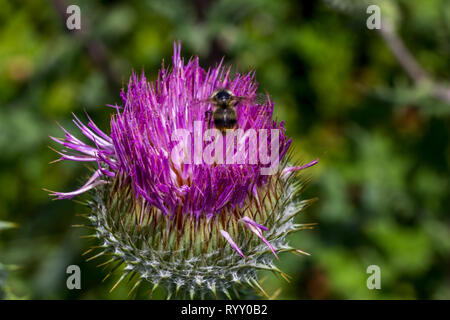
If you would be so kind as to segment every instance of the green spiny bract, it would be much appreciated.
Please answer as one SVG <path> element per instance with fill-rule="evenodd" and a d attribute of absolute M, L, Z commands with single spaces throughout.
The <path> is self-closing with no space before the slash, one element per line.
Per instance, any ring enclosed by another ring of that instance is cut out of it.
<path fill-rule="evenodd" d="M 89 216 L 89 225 L 95 229 L 95 235 L 100 241 L 99 245 L 92 248 L 98 249 L 91 258 L 110 256 L 105 263 L 117 267 L 122 264 L 124 272 L 112 289 L 128 276 L 133 282 L 130 293 L 134 292 L 145 280 L 151 283 L 154 289 L 160 286 L 166 289 L 167 297 L 184 298 L 217 297 L 236 298 L 241 287 L 249 286 L 265 294 L 258 281 L 257 270 L 268 270 L 287 278 L 285 274 L 274 265 L 272 251 L 239 220 L 244 214 L 268 227 L 268 232 L 264 235 L 278 253 L 286 251 L 304 253 L 288 245 L 286 238 L 288 234 L 302 229 L 311 228 L 310 224 L 294 224 L 294 217 L 310 204 L 312 200 L 299 200 L 303 185 L 300 181 L 292 182 L 293 177 L 282 178 L 280 173 L 271 177 L 268 187 L 258 192 L 258 198 L 253 199 L 242 209 L 236 209 L 208 218 L 199 219 L 192 217 L 180 215 L 170 218 L 149 205 L 141 198 L 136 198 L 129 183 L 122 177 L 112 179 L 108 185 L 96 189 L 89 204 L 92 212 Z M 218 232 L 222 229 L 228 232 L 245 254 L 245 258 L 240 256 Z"/>

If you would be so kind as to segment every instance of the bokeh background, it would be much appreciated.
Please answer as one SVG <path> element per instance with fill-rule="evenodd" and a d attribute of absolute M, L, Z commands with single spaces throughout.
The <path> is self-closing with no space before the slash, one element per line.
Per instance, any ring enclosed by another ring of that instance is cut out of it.
<path fill-rule="evenodd" d="M 82 255 L 90 241 L 79 238 L 87 232 L 70 226 L 84 222 L 78 215 L 88 210 L 74 201 L 51 201 L 43 188 L 61 191 L 74 190 L 89 172 L 85 167 L 68 162 L 49 165 L 57 156 L 48 146 L 56 147 L 47 136 L 63 136 L 56 123 L 77 132 L 71 121 L 72 111 L 83 118 L 85 109 L 101 128 L 108 131 L 111 110 L 106 104 L 120 104 L 120 90 L 133 70 L 145 70 L 149 79 L 155 79 L 162 60 L 170 62 L 174 40 L 181 40 L 185 59 L 196 53 L 204 67 L 213 66 L 223 57 L 241 73 L 255 68 L 260 88 L 269 92 L 275 102 L 276 117 L 286 120 L 288 134 L 294 138 L 296 160 L 310 161 L 320 156 L 320 164 L 309 170 L 304 177 L 312 179 L 304 196 L 320 198 L 298 221 L 319 223 L 314 229 L 297 233 L 290 240 L 298 247 L 310 253 L 310 258 L 283 253 L 278 266 L 292 277 L 290 284 L 269 274 L 263 274 L 265 290 L 280 299 L 450 299 L 449 132 L 450 100 L 448 82 L 450 78 L 450 0 L 384 0 L 377 2 L 382 8 L 383 30 L 369 30 L 366 25 L 368 3 L 361 0 L 296 1 L 250 0 L 185 1 L 177 0 L 89 1 L 0 0 L 0 222 L 0 292 L 1 298 L 66 299 L 127 299 L 128 288 L 125 284 L 109 294 L 115 278 L 100 282 L 107 273 L 96 267 L 96 262 L 86 262 Z M 81 9 L 82 31 L 69 33 L 65 24 L 67 4 L 78 4 Z M 66 289 L 66 266 L 78 264 L 82 271 L 82 290 Z M 366 286 L 368 265 L 378 265 L 381 269 L 381 290 L 369 290 Z"/>

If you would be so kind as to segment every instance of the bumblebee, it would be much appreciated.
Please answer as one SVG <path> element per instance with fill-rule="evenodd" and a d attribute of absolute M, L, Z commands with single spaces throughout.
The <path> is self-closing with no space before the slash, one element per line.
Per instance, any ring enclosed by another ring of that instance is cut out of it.
<path fill-rule="evenodd" d="M 213 110 L 206 111 L 205 116 L 207 123 L 209 129 L 211 125 L 211 116 L 215 127 L 223 133 L 227 130 L 234 130 L 237 126 L 237 115 L 235 107 L 240 100 L 230 90 L 224 89 L 218 89 L 213 93 L 207 101 L 213 104 Z"/>
<path fill-rule="evenodd" d="M 205 116 L 206 121 L 209 129 L 211 126 L 211 117 L 214 123 L 214 127 L 221 131 L 223 134 L 228 130 L 232 130 L 236 129 L 238 125 L 237 118 L 236 106 L 238 103 L 251 101 L 251 98 L 247 97 L 238 96 L 234 95 L 232 91 L 224 88 L 220 88 L 213 92 L 209 98 L 205 100 L 213 105 L 213 110 L 206 111 Z M 261 103 L 267 97 L 260 94 L 255 97 L 257 103 Z"/>

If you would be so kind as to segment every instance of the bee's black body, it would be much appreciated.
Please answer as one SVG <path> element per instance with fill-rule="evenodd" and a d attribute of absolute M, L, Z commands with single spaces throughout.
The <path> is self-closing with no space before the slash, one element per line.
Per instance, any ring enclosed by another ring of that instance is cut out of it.
<path fill-rule="evenodd" d="M 213 118 L 214 126 L 218 129 L 222 131 L 228 129 L 233 129 L 236 127 L 237 121 L 237 117 L 235 109 L 230 107 L 216 107 L 213 113 Z"/>
<path fill-rule="evenodd" d="M 219 89 L 214 92 L 211 96 L 209 100 L 214 106 L 214 110 L 212 112 L 212 116 L 215 127 L 220 131 L 224 132 L 228 129 L 234 129 L 237 124 L 237 114 L 235 108 L 235 106 L 239 101 L 236 96 L 233 95 L 231 91 L 224 89 Z M 208 124 L 209 126 L 210 117 L 208 117 Z"/>

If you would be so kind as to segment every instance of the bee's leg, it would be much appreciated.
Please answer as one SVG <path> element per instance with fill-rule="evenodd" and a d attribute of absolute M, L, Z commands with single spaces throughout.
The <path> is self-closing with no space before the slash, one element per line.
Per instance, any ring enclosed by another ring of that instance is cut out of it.
<path fill-rule="evenodd" d="M 211 118 L 212 112 L 213 111 L 209 110 L 205 112 L 205 119 L 207 123 L 208 127 L 209 130 L 211 127 Z"/>

